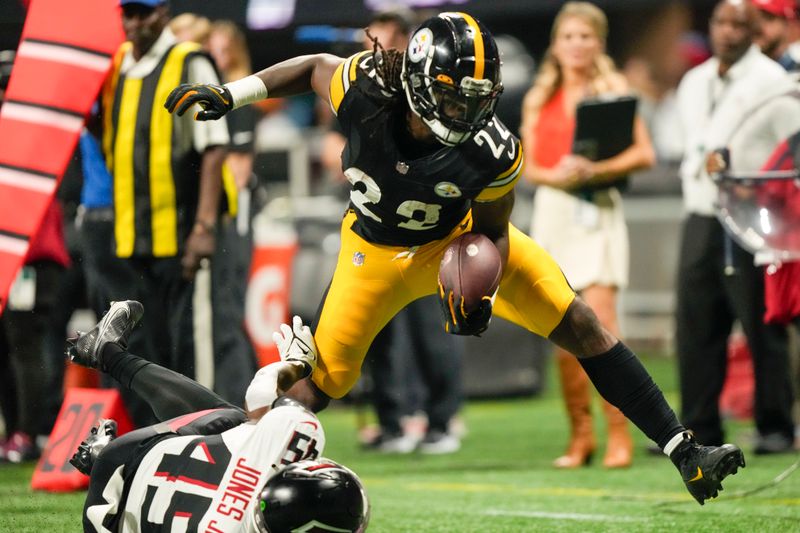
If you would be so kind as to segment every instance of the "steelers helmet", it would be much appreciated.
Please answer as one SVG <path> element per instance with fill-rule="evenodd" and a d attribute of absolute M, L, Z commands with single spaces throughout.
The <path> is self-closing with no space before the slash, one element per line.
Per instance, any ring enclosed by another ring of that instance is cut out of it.
<path fill-rule="evenodd" d="M 499 95 L 502 89 L 499 53 L 494 38 L 484 25 L 466 13 L 449 12 L 440 14 L 425 21 L 414 33 L 410 41 L 403 61 L 402 80 L 405 93 L 412 111 L 420 117 L 441 143 L 451 146 L 464 142 L 486 126 L 493 116 Z"/>
<path fill-rule="evenodd" d="M 256 523 L 262 532 L 281 533 L 315 531 L 362 532 L 366 530 L 369 518 L 369 504 L 364 487 L 356 474 L 342 465 L 323 458 L 292 463 L 267 481 L 260 495 L 260 507 L 256 512 Z"/>

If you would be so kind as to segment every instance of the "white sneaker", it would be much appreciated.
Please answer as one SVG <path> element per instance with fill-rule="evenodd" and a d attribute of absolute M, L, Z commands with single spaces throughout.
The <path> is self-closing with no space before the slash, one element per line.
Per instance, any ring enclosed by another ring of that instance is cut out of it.
<path fill-rule="evenodd" d="M 408 454 L 414 452 L 420 440 L 410 435 L 404 434 L 393 435 L 381 434 L 366 446 L 381 453 L 392 454 Z"/>
<path fill-rule="evenodd" d="M 456 436 L 450 433 L 445 433 L 437 430 L 433 430 L 428 432 L 423 440 L 419 444 L 419 451 L 424 454 L 436 455 L 445 454 L 449 454 L 457 452 L 461 446 L 461 440 Z"/>

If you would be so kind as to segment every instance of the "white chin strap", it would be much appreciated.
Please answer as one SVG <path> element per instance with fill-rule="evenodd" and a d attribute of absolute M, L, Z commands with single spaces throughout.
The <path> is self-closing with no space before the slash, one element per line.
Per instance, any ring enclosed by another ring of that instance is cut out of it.
<path fill-rule="evenodd" d="M 420 117 L 423 121 L 431 130 L 438 141 L 447 146 L 455 146 L 466 141 L 471 137 L 471 133 L 467 132 L 457 132 L 447 127 L 437 119 L 427 119 L 421 116 L 417 111 L 412 101 L 411 92 L 404 79 L 403 82 L 404 91 L 406 95 L 409 106 L 413 113 Z"/>
<path fill-rule="evenodd" d="M 436 119 L 427 119 L 423 118 L 423 122 L 429 127 L 440 142 L 448 146 L 455 146 L 464 142 L 471 137 L 471 133 L 467 132 L 457 132 L 447 127 L 438 120 Z"/>

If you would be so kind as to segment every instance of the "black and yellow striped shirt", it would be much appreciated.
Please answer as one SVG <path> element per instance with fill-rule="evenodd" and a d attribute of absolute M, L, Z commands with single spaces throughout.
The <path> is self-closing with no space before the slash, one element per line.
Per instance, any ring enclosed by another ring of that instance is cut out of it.
<path fill-rule="evenodd" d="M 143 76 L 128 75 L 133 69 L 123 70 L 123 63 L 130 54 L 131 43 L 124 43 L 115 56 L 112 69 L 103 94 L 104 128 L 103 145 L 107 164 L 113 176 L 116 250 L 119 257 L 145 256 L 154 257 L 169 257 L 178 255 L 193 226 L 199 193 L 201 155 L 192 139 L 193 129 L 191 113 L 178 117 L 167 112 L 163 104 L 172 89 L 189 79 L 189 64 L 195 57 L 203 55 L 198 45 L 191 43 L 176 43 L 162 35 L 154 46 L 165 49 L 159 58 L 149 57 L 155 64 L 151 71 Z M 217 144 L 224 145 L 228 143 L 227 129 L 222 120 L 204 142 L 208 145 Z"/>

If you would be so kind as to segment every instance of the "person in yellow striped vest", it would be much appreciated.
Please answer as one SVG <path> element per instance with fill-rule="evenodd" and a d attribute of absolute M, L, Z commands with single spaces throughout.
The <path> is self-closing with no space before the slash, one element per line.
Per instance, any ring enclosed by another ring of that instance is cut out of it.
<path fill-rule="evenodd" d="M 179 42 L 168 27 L 169 13 L 165 0 L 120 0 L 123 26 L 127 39 L 117 52 L 103 94 L 103 145 L 106 161 L 113 178 L 114 229 L 116 255 L 131 265 L 130 275 L 121 277 L 111 289 L 113 299 L 138 299 L 160 313 L 131 337 L 131 348 L 152 355 L 155 362 L 213 387 L 213 356 L 209 270 L 202 267 L 213 254 L 222 183 L 221 171 L 230 137 L 225 122 L 196 122 L 190 117 L 178 118 L 163 110 L 163 101 L 176 84 L 219 79 L 213 63 L 196 43 Z M 152 424 L 152 414 L 143 402 L 123 391 L 127 405 L 137 425 Z"/>

